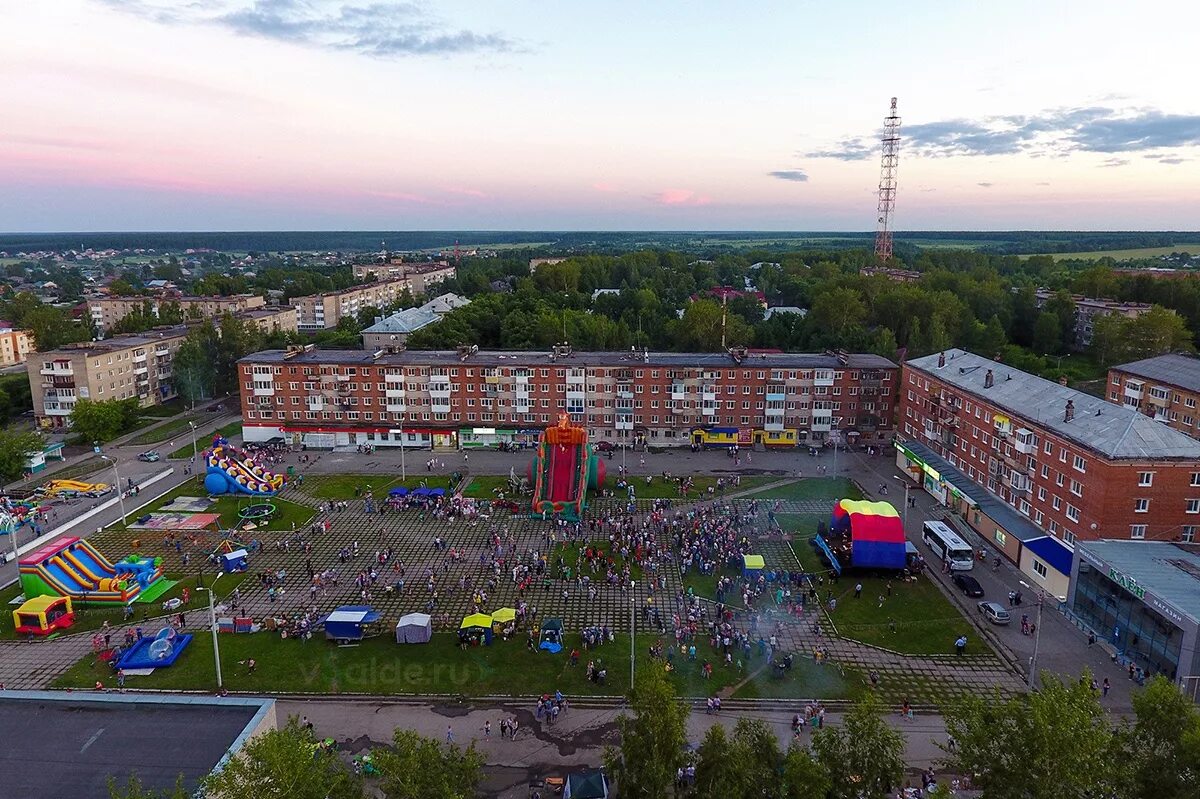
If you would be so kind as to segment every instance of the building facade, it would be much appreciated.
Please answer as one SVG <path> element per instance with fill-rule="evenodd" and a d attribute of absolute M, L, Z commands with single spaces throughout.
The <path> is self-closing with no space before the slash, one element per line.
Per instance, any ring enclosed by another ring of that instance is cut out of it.
<path fill-rule="evenodd" d="M 246 321 L 254 323 L 266 334 L 277 333 L 296 333 L 298 329 L 297 321 L 298 317 L 297 308 L 290 306 L 270 306 L 257 308 L 239 313 L 237 317 Z"/>
<path fill-rule="evenodd" d="M 121 335 L 95 342 L 83 342 L 40 354 L 27 362 L 35 419 L 41 428 L 63 428 L 69 426 L 69 418 L 78 399 L 105 400 L 137 398 L 141 406 L 150 406 L 172 399 L 177 395 L 172 367 L 173 357 L 187 335 L 188 327 L 182 325 L 139 334 Z"/>
<path fill-rule="evenodd" d="M 954 494 L 964 494 L 962 482 L 970 481 L 1041 530 L 1070 547 L 1077 541 L 1103 539 L 1192 541 L 1200 528 L 1200 443 L 1129 407 L 1108 402 L 960 349 L 907 361 L 902 372 L 898 433 L 901 447 L 911 441 L 936 454 L 952 473 L 935 481 L 947 504 L 958 504 L 970 522 L 974 511 Z M 1016 561 L 1022 548 L 1009 540 L 1013 532 L 988 526 L 978 532 Z M 909 458 L 901 451 L 901 456 L 919 468 L 921 457 Z"/>
<path fill-rule="evenodd" d="M 1200 357 L 1180 354 L 1168 354 L 1115 366 L 1109 369 L 1107 390 L 1109 400 L 1137 409 L 1156 420 L 1195 438 L 1200 438 Z"/>
<path fill-rule="evenodd" d="M 340 291 L 292 298 L 288 303 L 297 310 L 297 326 L 300 331 L 314 331 L 333 328 L 337 326 L 343 316 L 355 316 L 362 310 L 369 308 L 382 309 L 397 301 L 406 289 L 411 290 L 411 285 L 407 279 L 389 279 L 356 286 Z"/>
<path fill-rule="evenodd" d="M 14 329 L 8 322 L 0 322 L 0 366 L 12 366 L 26 362 L 29 354 L 35 351 L 33 339 L 27 331 Z"/>
<path fill-rule="evenodd" d="M 235 313 L 262 307 L 267 303 L 263 297 L 250 294 L 227 296 L 150 296 L 116 297 L 100 296 L 88 298 L 87 303 L 91 319 L 98 330 L 108 331 L 126 316 L 142 308 L 148 301 L 156 317 L 162 304 L 175 303 L 179 305 L 186 318 L 210 318 L 219 317 L 226 313 Z"/>
<path fill-rule="evenodd" d="M 1074 349 L 1082 351 L 1088 348 L 1092 342 L 1095 321 L 1098 317 L 1117 315 L 1129 318 L 1134 318 L 1149 311 L 1152 306 L 1144 303 L 1123 302 L 1107 299 L 1090 298 L 1079 295 L 1071 295 L 1075 307 L 1075 326 Z M 1038 289 L 1036 295 L 1037 306 L 1041 308 L 1057 293 L 1044 289 Z"/>
<path fill-rule="evenodd" d="M 410 293 L 416 296 L 427 294 L 437 284 L 456 275 L 455 267 L 445 261 L 423 262 L 405 262 L 393 258 L 388 263 L 372 264 L 353 264 L 352 271 L 354 278 L 358 280 L 369 279 L 383 281 L 399 280 L 406 282 Z"/>
<path fill-rule="evenodd" d="M 255 353 L 239 361 L 245 441 L 262 441 L 281 437 L 290 443 L 319 447 L 352 445 L 465 447 L 531 439 L 563 413 L 587 428 L 592 439 L 686 446 L 697 440 L 696 431 L 723 429 L 745 446 L 823 442 L 836 433 L 846 441 L 879 442 L 891 439 L 898 367 L 877 355 L 853 355 L 572 352 L 564 347 L 550 353 L 463 350 L 459 352 L 323 350 L 299 347 Z"/>

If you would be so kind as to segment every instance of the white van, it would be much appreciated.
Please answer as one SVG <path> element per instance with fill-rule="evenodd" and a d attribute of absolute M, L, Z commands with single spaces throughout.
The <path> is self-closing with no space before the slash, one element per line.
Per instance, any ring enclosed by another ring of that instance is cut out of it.
<path fill-rule="evenodd" d="M 971 547 L 947 525 L 939 521 L 926 521 L 923 525 L 922 539 L 937 557 L 948 562 L 951 570 L 958 571 L 964 571 L 972 569 L 974 565 L 974 553 Z"/>

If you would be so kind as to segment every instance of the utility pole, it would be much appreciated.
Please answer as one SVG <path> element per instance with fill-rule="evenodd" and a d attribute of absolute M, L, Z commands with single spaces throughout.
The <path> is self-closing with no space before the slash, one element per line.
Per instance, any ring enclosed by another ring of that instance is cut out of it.
<path fill-rule="evenodd" d="M 217 688 L 219 692 L 223 685 L 218 637 L 218 625 L 215 613 L 214 593 L 217 582 L 224 573 L 219 571 L 208 588 L 198 588 L 208 592 L 208 602 L 210 614 L 210 627 L 212 640 Z"/>
<path fill-rule="evenodd" d="M 1030 691 L 1035 689 L 1037 677 L 1037 663 L 1040 640 L 1040 636 L 1042 628 L 1042 611 L 1044 603 L 1045 594 L 1045 590 L 1039 590 L 1037 596 L 1037 610 L 1034 635 L 1034 647 L 1030 662 L 1030 666 L 1027 684 Z M 1021 585 L 1026 585 L 1023 581 Z"/>
<path fill-rule="evenodd" d="M 193 421 L 189 421 L 189 425 L 191 432 L 193 448 L 193 463 L 198 459 L 198 457 L 196 434 L 196 425 Z"/>
<path fill-rule="evenodd" d="M 911 481 L 905 479 L 896 474 L 895 478 L 903 483 L 905 492 L 904 503 L 901 514 L 902 520 L 902 525 L 906 527 L 907 519 L 907 510 L 909 506 L 909 494 L 911 487 Z"/>
<path fill-rule="evenodd" d="M 631 580 L 630 589 L 630 619 L 631 623 L 630 636 L 630 692 L 633 688 L 635 673 L 636 622 L 636 582 Z"/>
<path fill-rule="evenodd" d="M 124 496 L 124 492 L 121 485 L 121 480 L 117 466 L 116 461 L 108 456 L 101 454 L 100 457 L 111 464 L 113 469 L 116 482 L 116 488 L 118 492 L 118 498 L 121 511 L 122 525 L 125 526 L 127 517 L 123 500 Z"/>

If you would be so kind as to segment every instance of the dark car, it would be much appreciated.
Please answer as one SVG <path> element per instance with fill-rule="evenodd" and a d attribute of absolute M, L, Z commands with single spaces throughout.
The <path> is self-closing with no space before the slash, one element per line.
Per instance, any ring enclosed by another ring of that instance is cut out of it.
<path fill-rule="evenodd" d="M 610 452 L 615 450 L 617 448 L 612 442 L 603 440 L 595 443 L 595 448 L 597 452 Z"/>
<path fill-rule="evenodd" d="M 966 574 L 959 573 L 954 575 L 952 579 L 955 585 L 965 594 L 970 597 L 980 597 L 984 596 L 984 590 L 975 578 Z"/>

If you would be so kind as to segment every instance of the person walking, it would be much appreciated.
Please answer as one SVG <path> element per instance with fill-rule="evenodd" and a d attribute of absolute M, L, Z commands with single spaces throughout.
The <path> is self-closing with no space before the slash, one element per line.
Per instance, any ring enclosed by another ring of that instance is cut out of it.
<path fill-rule="evenodd" d="M 967 644 L 967 636 L 964 634 L 959 637 L 955 642 L 955 647 L 956 655 L 960 657 L 964 655 Z"/>
<path fill-rule="evenodd" d="M 446 732 L 446 744 L 454 744 L 454 735 L 452 727 L 453 726 L 448 724 Z"/>

